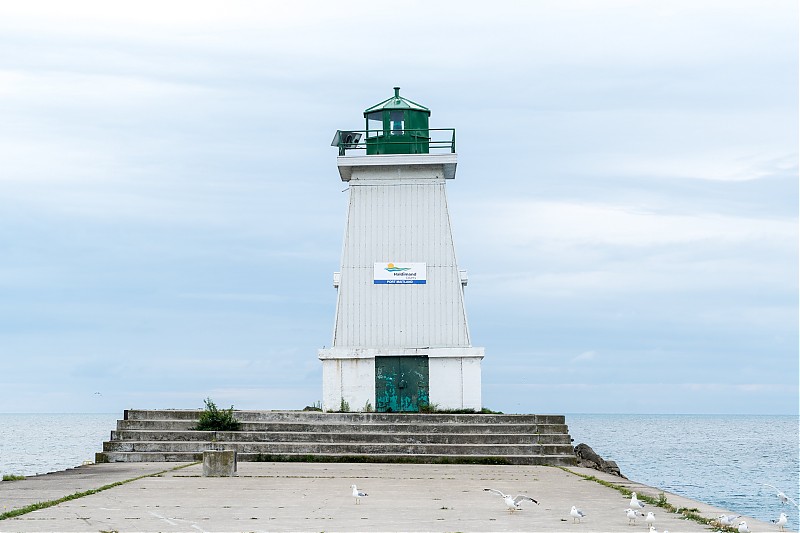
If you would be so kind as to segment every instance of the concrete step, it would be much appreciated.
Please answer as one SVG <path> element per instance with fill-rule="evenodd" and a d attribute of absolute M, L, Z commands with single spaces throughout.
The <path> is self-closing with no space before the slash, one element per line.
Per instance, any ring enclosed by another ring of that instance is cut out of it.
<path fill-rule="evenodd" d="M 345 432 L 396 432 L 419 433 L 496 433 L 500 427 L 504 433 L 534 434 L 566 434 L 568 429 L 565 424 L 534 424 L 484 423 L 482 419 L 477 422 L 467 423 L 423 423 L 411 421 L 387 423 L 383 422 L 372 422 L 332 423 L 326 421 L 312 422 L 241 422 L 241 430 L 249 432 L 322 432 L 326 433 Z M 138 419 L 136 420 L 117 420 L 117 430 L 188 431 L 197 424 L 196 420 L 160 420 Z"/>
<path fill-rule="evenodd" d="M 198 431 L 190 430 L 200 418 L 201 410 L 127 410 L 97 457 L 97 461 L 200 461 L 203 450 L 219 448 L 235 449 L 242 461 L 277 461 L 419 462 L 426 463 L 447 462 L 505 464 L 575 464 L 575 457 L 563 415 L 518 415 L 414 413 L 333 413 L 290 411 L 234 411 L 234 416 L 242 423 L 242 431 L 230 432 Z"/>
<path fill-rule="evenodd" d="M 332 442 L 408 443 L 480 444 L 570 444 L 569 435 L 564 433 L 542 434 L 520 433 L 439 433 L 368 431 L 351 432 L 287 431 L 252 431 L 230 432 L 198 431 L 115 430 L 111 435 L 111 441 L 199 441 L 208 442 L 212 441 L 223 442 Z"/>
<path fill-rule="evenodd" d="M 556 455 L 571 451 L 571 446 L 548 444 L 447 444 L 387 443 L 355 442 L 334 443 L 302 442 L 245 442 L 227 443 L 226 449 L 233 449 L 242 453 L 264 454 L 273 453 L 318 454 L 322 453 L 349 454 L 359 453 L 372 454 L 398 453 L 444 455 Z M 160 441 L 156 442 L 118 441 L 110 441 L 103 444 L 103 452 L 200 452 L 218 447 L 220 443 L 196 441 Z"/>
<path fill-rule="evenodd" d="M 435 424 L 446 423 L 473 423 L 477 419 L 487 424 L 507 423 L 512 424 L 565 424 L 565 415 L 515 414 L 460 414 L 438 413 L 332 413 L 313 411 L 268 411 L 234 410 L 233 413 L 236 419 L 242 422 L 272 422 L 291 421 L 339 423 L 373 423 L 377 422 L 390 423 L 409 423 L 413 421 Z M 124 410 L 124 420 L 197 420 L 203 410 Z"/>
<path fill-rule="evenodd" d="M 388 463 L 458 464 L 537 465 L 570 466 L 575 464 L 575 454 L 546 456 L 540 455 L 511 455 L 505 456 L 483 455 L 446 455 L 410 454 L 406 453 L 392 454 L 297 454 L 290 453 L 265 454 L 239 453 L 237 459 L 244 462 L 279 462 L 292 461 L 301 462 Z M 102 452 L 97 454 L 96 462 L 191 462 L 202 461 L 202 452 Z"/>

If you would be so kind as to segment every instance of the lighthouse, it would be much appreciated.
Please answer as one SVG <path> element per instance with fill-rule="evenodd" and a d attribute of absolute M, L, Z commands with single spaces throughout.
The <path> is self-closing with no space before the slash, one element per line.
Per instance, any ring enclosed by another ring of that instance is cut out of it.
<path fill-rule="evenodd" d="M 457 159 L 454 128 L 436 129 L 429 128 L 430 109 L 401 96 L 399 87 L 395 87 L 393 96 L 364 110 L 365 130 L 337 130 L 332 145 L 338 148 L 337 167 L 342 181 L 348 184 L 348 202 L 340 270 L 334 273 L 333 284 L 337 292 L 332 345 L 317 352 L 323 368 L 323 409 L 336 411 L 344 407 L 352 411 L 415 412 L 428 408 L 481 410 L 481 363 L 485 350 L 471 345 L 464 300 L 467 275 L 457 264 L 446 195 L 446 183 L 455 179 Z"/>

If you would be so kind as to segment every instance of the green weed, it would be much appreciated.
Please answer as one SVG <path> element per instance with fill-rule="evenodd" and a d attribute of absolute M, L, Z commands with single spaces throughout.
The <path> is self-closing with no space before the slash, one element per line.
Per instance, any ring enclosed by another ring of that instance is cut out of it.
<path fill-rule="evenodd" d="M 70 501 L 86 496 L 91 495 L 122 485 L 138 480 L 191 466 L 198 463 L 191 463 L 162 471 L 155 474 L 149 474 L 105 485 L 98 488 L 71 494 L 55 500 L 34 503 L 24 507 L 5 512 L 0 515 L 0 520 L 4 520 L 10 518 L 26 514 L 35 511 L 51 507 L 65 502 Z"/>
<path fill-rule="evenodd" d="M 663 492 L 656 498 L 636 493 L 639 500 L 664 509 L 669 512 L 681 515 L 685 518 L 701 524 L 714 526 L 717 531 L 722 531 L 736 533 L 738 530 L 734 528 L 719 525 L 716 519 L 707 518 L 700 515 L 698 508 L 678 508 L 668 502 L 666 496 Z M 582 478 L 588 481 L 592 481 L 602 485 L 616 490 L 625 496 L 631 496 L 632 491 L 620 485 L 591 476 L 580 474 L 562 466 L 558 466 L 560 469 Z"/>
<path fill-rule="evenodd" d="M 201 413 L 197 425 L 192 428 L 193 430 L 216 431 L 239 431 L 241 427 L 240 422 L 236 420 L 233 414 L 233 406 L 227 410 L 220 410 L 209 397 L 204 401 L 205 409 Z"/>
<path fill-rule="evenodd" d="M 341 398 L 340 403 L 340 407 L 338 412 L 343 413 L 349 413 L 350 411 L 350 405 L 348 401 L 347 401 L 343 398 Z"/>

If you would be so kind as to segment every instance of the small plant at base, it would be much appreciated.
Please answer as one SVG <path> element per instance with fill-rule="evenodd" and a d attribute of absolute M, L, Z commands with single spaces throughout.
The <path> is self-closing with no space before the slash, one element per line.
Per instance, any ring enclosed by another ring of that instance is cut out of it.
<path fill-rule="evenodd" d="M 374 410 L 373 406 L 369 400 L 367 400 L 364 406 L 363 411 L 369 413 L 374 412 Z"/>
<path fill-rule="evenodd" d="M 3 481 L 11 481 L 24 480 L 26 476 L 10 474 L 5 474 L 1 477 Z"/>
<path fill-rule="evenodd" d="M 499 411 L 495 411 L 485 408 L 478 411 L 472 408 L 442 408 L 436 403 L 429 404 L 425 403 L 421 403 L 419 406 L 419 413 L 426 413 L 449 414 L 504 414 Z"/>
<path fill-rule="evenodd" d="M 197 425 L 192 428 L 194 430 L 217 431 L 239 431 L 241 427 L 240 422 L 236 420 L 233 414 L 233 405 L 227 410 L 220 410 L 209 397 L 204 401 L 205 405 L 205 409 L 200 415 Z"/>
<path fill-rule="evenodd" d="M 350 412 L 350 406 L 348 401 L 347 401 L 343 398 L 341 398 L 339 412 L 343 413 L 347 413 Z"/>
<path fill-rule="evenodd" d="M 435 413 L 439 411 L 439 406 L 435 403 L 419 403 L 419 413 Z"/>

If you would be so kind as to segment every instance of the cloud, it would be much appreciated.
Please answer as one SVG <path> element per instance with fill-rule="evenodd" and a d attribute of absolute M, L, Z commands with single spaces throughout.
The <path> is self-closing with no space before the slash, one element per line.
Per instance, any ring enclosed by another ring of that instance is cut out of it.
<path fill-rule="evenodd" d="M 763 383 L 715 383 L 685 383 L 680 385 L 680 388 L 692 393 L 697 392 L 717 394 L 724 396 L 734 395 L 738 396 L 743 394 L 752 396 L 781 394 L 787 397 L 796 396 L 798 391 L 798 386 L 789 384 Z"/>
<path fill-rule="evenodd" d="M 520 383 L 484 384 L 484 403 L 505 412 L 620 413 L 675 414 L 683 413 L 702 414 L 728 413 L 733 414 L 796 414 L 796 404 L 786 399 L 797 397 L 798 389 L 797 384 L 782 384 L 774 387 L 769 384 L 732 385 L 724 383 L 693 384 L 665 383 L 649 380 L 641 380 L 634 383 L 590 384 L 582 382 Z"/>
<path fill-rule="evenodd" d="M 598 353 L 594 351 L 586 351 L 571 359 L 572 363 L 591 361 L 595 359 Z"/>
<path fill-rule="evenodd" d="M 463 264 L 470 269 L 473 281 L 469 289 L 472 296 L 524 295 L 536 298 L 566 296 L 591 300 L 602 295 L 632 296 L 665 292 L 703 294 L 741 291 L 744 286 L 756 288 L 765 296 L 797 288 L 796 261 L 798 230 L 796 217 L 768 217 L 674 213 L 664 206 L 656 210 L 627 205 L 558 201 L 509 200 L 504 202 L 488 202 L 480 209 L 476 204 L 469 219 L 456 219 L 471 237 L 469 249 L 461 254 Z"/>
<path fill-rule="evenodd" d="M 735 245 L 750 242 L 781 244 L 791 240 L 797 232 L 796 220 L 743 217 L 699 213 L 693 214 L 675 214 L 661 209 L 618 204 L 591 203 L 583 201 L 538 201 L 510 200 L 503 203 L 486 203 L 470 219 L 470 230 L 485 238 L 516 246 L 535 244 L 553 249 L 575 246 L 597 246 L 601 245 L 635 247 L 711 242 Z"/>
<path fill-rule="evenodd" d="M 285 295 L 269 294 L 237 293 L 188 293 L 179 295 L 179 297 L 188 299 L 197 300 L 223 301 L 230 302 L 266 302 L 273 303 L 287 300 Z"/>
<path fill-rule="evenodd" d="M 768 145 L 763 147 L 748 145 L 733 150 L 729 147 L 716 152 L 699 154 L 682 149 L 677 153 L 665 154 L 663 150 L 644 155 L 618 154 L 607 154 L 599 155 L 592 166 L 593 170 L 599 173 L 619 176 L 694 179 L 725 182 L 737 182 L 757 180 L 780 173 L 797 173 L 797 161 L 793 154 L 776 153 L 774 147 Z"/>

